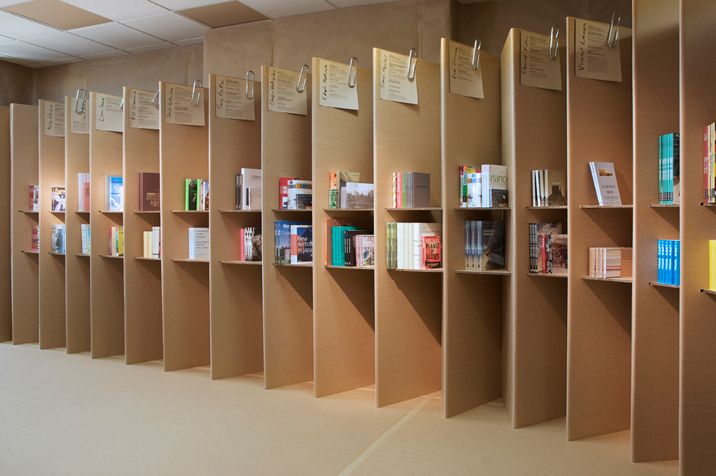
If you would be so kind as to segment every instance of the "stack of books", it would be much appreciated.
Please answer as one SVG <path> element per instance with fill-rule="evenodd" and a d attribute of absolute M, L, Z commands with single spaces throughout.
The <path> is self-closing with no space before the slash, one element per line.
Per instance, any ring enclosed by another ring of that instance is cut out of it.
<path fill-rule="evenodd" d="M 28 185 L 28 210 L 35 212 L 39 211 L 39 185 Z"/>
<path fill-rule="evenodd" d="M 614 278 L 626 278 L 632 276 L 632 248 L 624 247 L 598 247 L 594 248 L 589 248 L 589 263 L 590 277 L 603 279 Z"/>
<path fill-rule="evenodd" d="M 530 254 L 530 273 L 539 274 L 553 274 L 566 275 L 568 266 L 567 255 L 567 248 L 568 242 L 567 235 L 562 233 L 562 223 L 529 223 L 529 230 Z"/>
<path fill-rule="evenodd" d="M 711 123 L 704 128 L 704 155 L 703 159 L 704 177 L 704 203 L 709 204 L 716 204 L 716 123 Z"/>
<path fill-rule="evenodd" d="M 91 228 L 90 224 L 81 224 L 81 253 L 84 255 L 91 255 Z"/>
<path fill-rule="evenodd" d="M 282 176 L 279 180 L 279 209 L 312 209 L 312 182 L 309 180 L 301 180 Z"/>
<path fill-rule="evenodd" d="M 614 164 L 610 162 L 589 162 L 589 165 L 599 206 L 617 206 L 622 204 L 620 196 Z"/>
<path fill-rule="evenodd" d="M 357 227 L 350 225 L 338 225 L 328 227 L 328 235 L 327 239 L 330 244 L 330 249 L 327 254 L 327 263 L 333 266 L 348 267 L 372 267 L 375 263 L 375 258 L 374 235 L 370 231 L 358 229 Z"/>
<path fill-rule="evenodd" d="M 51 212 L 65 212 L 66 208 L 66 191 L 65 187 L 51 187 Z"/>
<path fill-rule="evenodd" d="M 77 193 L 78 202 L 77 206 L 79 212 L 86 212 L 90 211 L 90 191 L 91 185 L 90 181 L 91 177 L 89 173 L 77 173 L 77 182 L 78 186 Z"/>
<path fill-rule="evenodd" d="M 261 210 L 262 202 L 262 169 L 241 168 L 240 173 L 235 176 L 236 197 L 235 206 L 235 210 Z"/>
<path fill-rule="evenodd" d="M 210 260 L 210 232 L 208 227 L 190 227 L 188 230 L 188 258 L 194 260 Z"/>
<path fill-rule="evenodd" d="M 51 234 L 51 249 L 52 253 L 62 254 L 66 254 L 66 241 L 65 224 L 53 224 Z"/>
<path fill-rule="evenodd" d="M 138 172 L 139 188 L 139 197 L 138 201 L 139 207 L 139 211 L 160 211 L 160 174 L 155 172 Z"/>
<path fill-rule="evenodd" d="M 239 261 L 262 261 L 262 238 L 261 229 L 256 227 L 241 227 L 239 230 Z"/>
<path fill-rule="evenodd" d="M 394 172 L 392 175 L 392 208 L 423 208 L 430 207 L 430 174 L 417 172 Z"/>
<path fill-rule="evenodd" d="M 313 244 L 312 225 L 305 223 L 279 220 L 275 222 L 275 249 L 274 262 L 277 264 L 293 264 L 312 263 L 313 259 Z"/>
<path fill-rule="evenodd" d="M 143 231 L 143 258 L 160 258 L 161 254 L 161 236 L 160 227 L 156 226 L 153 226 L 151 231 Z"/>
<path fill-rule="evenodd" d="M 124 231 L 123 226 L 111 226 L 109 234 L 109 255 L 114 256 L 124 256 Z"/>
<path fill-rule="evenodd" d="M 567 206 L 567 190 L 566 173 L 564 169 L 543 169 L 539 170 L 532 170 L 532 207 L 542 207 Z"/>
<path fill-rule="evenodd" d="M 106 210 L 112 212 L 123 212 L 124 208 L 123 195 L 123 176 L 107 176 L 105 186 Z"/>
<path fill-rule="evenodd" d="M 659 136 L 659 156 L 658 169 L 659 173 L 658 190 L 658 196 L 659 204 L 671 205 L 676 204 L 680 204 L 681 193 L 680 192 L 680 160 L 679 133 L 667 133 Z"/>
<path fill-rule="evenodd" d="M 488 270 L 505 269 L 505 229 L 504 222 L 500 221 L 481 221 L 467 220 L 465 223 L 465 270 L 478 270 L 483 271 Z"/>
<path fill-rule="evenodd" d="M 39 227 L 36 223 L 32 225 L 31 236 L 31 251 L 35 252 L 39 252 Z"/>
<path fill-rule="evenodd" d="M 209 211 L 209 184 L 208 180 L 200 179 L 193 179 L 187 178 L 185 181 L 185 191 L 184 195 L 185 201 L 185 211 Z"/>
<path fill-rule="evenodd" d="M 676 285 L 680 285 L 680 240 L 657 240 L 657 280 L 659 284 Z"/>
<path fill-rule="evenodd" d="M 508 195 L 508 186 L 507 167 L 500 165 L 484 164 L 479 167 L 468 165 L 459 165 L 459 172 L 460 191 L 459 204 L 460 208 L 506 208 L 509 206 Z"/>
<path fill-rule="evenodd" d="M 387 265 L 388 269 L 420 270 L 425 269 L 439 269 L 442 265 L 442 254 L 441 239 L 442 225 L 438 223 L 402 223 L 388 222 L 387 227 Z"/>

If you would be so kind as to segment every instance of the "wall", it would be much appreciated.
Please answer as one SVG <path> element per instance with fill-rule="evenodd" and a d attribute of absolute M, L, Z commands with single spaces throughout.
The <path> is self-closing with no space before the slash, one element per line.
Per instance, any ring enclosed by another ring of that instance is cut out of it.
<path fill-rule="evenodd" d="M 0 105 L 8 105 L 13 102 L 28 103 L 33 100 L 33 91 L 32 87 L 33 81 L 33 70 L 16 64 L 0 61 Z"/>

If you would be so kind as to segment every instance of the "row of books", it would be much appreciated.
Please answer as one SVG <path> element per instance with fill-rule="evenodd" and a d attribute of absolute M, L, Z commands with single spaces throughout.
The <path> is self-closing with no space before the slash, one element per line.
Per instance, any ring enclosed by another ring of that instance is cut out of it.
<path fill-rule="evenodd" d="M 188 258 L 194 260 L 210 260 L 210 231 L 208 227 L 190 227 L 188 230 Z"/>
<path fill-rule="evenodd" d="M 352 225 L 337 225 L 328 227 L 328 241 L 331 245 L 329 257 L 327 255 L 327 263 L 333 266 L 348 267 L 373 267 L 375 263 L 375 254 L 374 237 L 373 233 L 367 230 L 362 230 Z"/>
<path fill-rule="evenodd" d="M 123 226 L 119 225 L 110 227 L 109 234 L 109 256 L 124 256 L 124 245 L 125 241 L 124 232 Z"/>
<path fill-rule="evenodd" d="M 603 279 L 612 278 L 626 278 L 632 276 L 632 248 L 624 247 L 593 247 L 589 249 L 589 268 L 591 277 Z"/>
<path fill-rule="evenodd" d="M 680 240 L 657 240 L 657 279 L 658 283 L 670 285 L 680 285 Z"/>
<path fill-rule="evenodd" d="M 704 177 L 704 202 L 708 204 L 716 204 L 716 123 L 712 123 L 704 127 L 704 155 L 703 159 Z"/>
<path fill-rule="evenodd" d="M 281 177 L 279 180 L 279 209 L 312 209 L 312 182 L 309 180 L 303 180 L 287 177 Z"/>
<path fill-rule="evenodd" d="M 81 224 L 81 253 L 84 255 L 91 255 L 91 228 L 90 224 Z"/>
<path fill-rule="evenodd" d="M 392 172 L 392 208 L 422 208 L 430 206 L 430 174 L 417 172 Z"/>
<path fill-rule="evenodd" d="M 312 225 L 305 223 L 279 220 L 274 223 L 275 243 L 275 249 L 274 262 L 277 264 L 291 264 L 312 263 L 313 259 L 313 242 Z"/>
<path fill-rule="evenodd" d="M 487 221 L 465 220 L 465 268 L 468 270 L 486 270 L 505 269 L 505 226 L 503 221 Z"/>
<path fill-rule="evenodd" d="M 262 261 L 262 236 L 261 229 L 257 227 L 241 227 L 239 230 L 239 261 Z"/>
<path fill-rule="evenodd" d="M 202 179 L 187 178 L 185 181 L 185 192 L 184 196 L 185 200 L 185 211 L 209 211 L 209 184 L 208 180 Z"/>
<path fill-rule="evenodd" d="M 658 186 L 658 199 L 660 204 L 679 204 L 681 200 L 680 185 L 680 149 L 679 145 L 680 139 L 679 133 L 668 133 L 659 136 L 659 154 L 658 171 L 659 175 Z"/>
<path fill-rule="evenodd" d="M 261 169 L 241 168 L 239 174 L 235 176 L 236 197 L 235 206 L 235 210 L 261 210 L 262 202 L 262 173 Z"/>
<path fill-rule="evenodd" d="M 411 270 L 430 269 L 439 269 L 442 265 L 442 250 L 441 243 L 442 225 L 438 223 L 404 223 L 388 222 L 387 227 L 387 269 L 407 269 Z"/>
<path fill-rule="evenodd" d="M 622 204 L 620 196 L 615 168 L 613 162 L 589 162 L 589 166 L 599 206 L 617 206 Z"/>
<path fill-rule="evenodd" d="M 462 208 L 505 208 L 509 206 L 508 193 L 508 179 L 506 166 L 489 164 L 484 164 L 478 167 L 470 165 L 459 165 L 459 179 L 460 189 L 459 206 Z"/>
<path fill-rule="evenodd" d="M 566 274 L 568 269 L 568 235 L 562 233 L 562 223 L 529 223 L 529 230 L 530 262 L 530 273 L 539 274 Z"/>
<path fill-rule="evenodd" d="M 66 229 L 64 224 L 53 224 L 51 231 L 51 252 L 59 254 L 66 254 Z"/>
<path fill-rule="evenodd" d="M 161 229 L 157 226 L 153 226 L 151 231 L 143 231 L 143 258 L 160 258 L 161 254 Z"/>
<path fill-rule="evenodd" d="M 372 209 L 374 205 L 374 185 L 371 183 L 360 182 L 360 173 L 353 171 L 329 171 L 329 185 L 328 208 L 355 209 Z"/>
<path fill-rule="evenodd" d="M 532 207 L 542 207 L 567 206 L 567 188 L 566 173 L 564 169 L 541 169 L 537 170 L 532 170 Z"/>

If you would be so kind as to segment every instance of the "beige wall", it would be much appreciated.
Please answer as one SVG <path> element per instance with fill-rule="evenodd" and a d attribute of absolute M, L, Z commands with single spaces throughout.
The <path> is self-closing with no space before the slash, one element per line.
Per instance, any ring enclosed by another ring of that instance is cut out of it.
<path fill-rule="evenodd" d="M 22 103 L 30 103 L 33 99 L 33 70 L 28 68 L 11 63 L 0 61 L 0 105 L 8 105 L 13 102 Z"/>

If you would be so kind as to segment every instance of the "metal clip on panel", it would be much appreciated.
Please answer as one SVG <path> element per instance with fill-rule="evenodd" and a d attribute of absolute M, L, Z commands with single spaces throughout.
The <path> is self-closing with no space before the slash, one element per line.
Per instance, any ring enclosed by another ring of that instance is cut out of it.
<path fill-rule="evenodd" d="M 358 59 L 355 57 L 351 57 L 349 61 L 348 80 L 348 84 L 349 88 L 355 88 L 356 84 Z"/>
<path fill-rule="evenodd" d="M 125 104 L 125 100 L 123 97 L 120 103 L 120 111 L 124 111 Z"/>
<path fill-rule="evenodd" d="M 252 70 L 248 70 L 245 75 L 245 94 L 246 98 L 251 100 L 254 99 L 254 94 L 255 74 Z"/>
<path fill-rule="evenodd" d="M 87 99 L 89 93 L 84 89 L 77 89 L 75 98 L 76 102 L 75 107 L 75 113 L 80 114 L 84 113 Z"/>
<path fill-rule="evenodd" d="M 471 66 L 473 71 L 477 71 L 479 67 L 480 60 L 481 46 L 481 40 L 477 39 L 474 42 L 471 62 Z"/>
<path fill-rule="evenodd" d="M 417 51 L 415 48 L 411 48 L 409 52 L 408 58 L 407 79 L 410 81 L 414 81 L 416 76 L 417 55 Z"/>
<path fill-rule="evenodd" d="M 152 104 L 157 108 L 159 108 L 159 99 L 160 91 L 158 88 L 152 100 Z"/>
<path fill-rule="evenodd" d="M 559 25 L 556 24 L 551 27 L 550 34 L 549 52 L 548 55 L 550 60 L 556 60 L 558 56 L 559 40 L 559 36 L 560 30 Z"/>
<path fill-rule="evenodd" d="M 201 95 L 201 92 L 197 89 L 202 87 L 202 82 L 199 80 L 195 80 L 193 83 L 191 101 L 192 105 L 197 106 L 199 103 Z"/>
<path fill-rule="evenodd" d="M 296 91 L 302 94 L 305 90 L 307 81 L 307 77 L 310 72 L 310 69 L 308 65 L 304 64 L 301 68 L 298 80 L 296 86 Z"/>
<path fill-rule="evenodd" d="M 614 48 L 617 44 L 619 40 L 619 28 L 621 20 L 621 15 L 617 12 L 613 12 L 607 36 L 607 44 L 610 48 Z"/>

